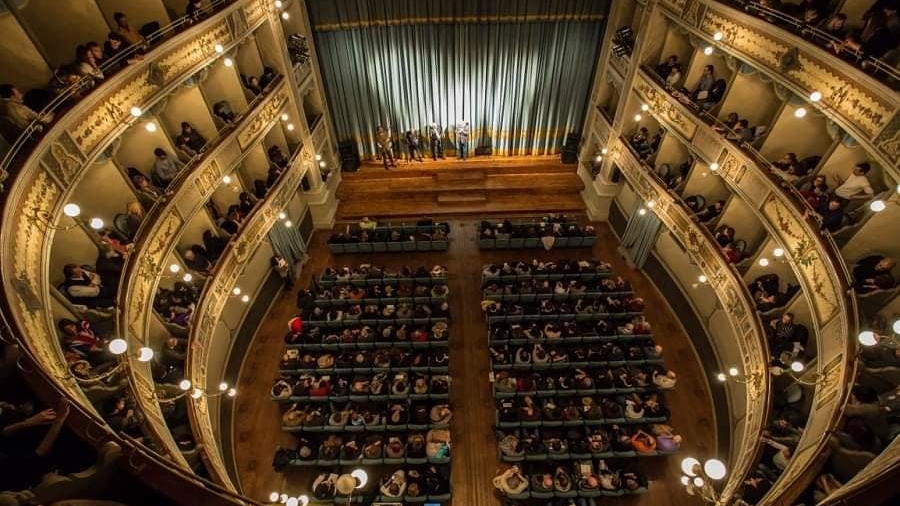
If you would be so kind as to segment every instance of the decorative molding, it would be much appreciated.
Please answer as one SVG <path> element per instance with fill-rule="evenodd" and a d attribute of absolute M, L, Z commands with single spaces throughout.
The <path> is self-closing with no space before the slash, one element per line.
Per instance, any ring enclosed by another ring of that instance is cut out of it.
<path fill-rule="evenodd" d="M 240 132 L 237 138 L 238 144 L 242 151 L 253 145 L 258 134 L 266 127 L 271 124 L 273 120 L 279 116 L 282 108 L 287 101 L 287 92 L 282 88 L 273 94 L 263 108 L 259 110 L 246 126 Z"/>
<path fill-rule="evenodd" d="M 76 125 L 69 130 L 70 135 L 78 147 L 85 153 L 92 151 L 101 140 L 129 118 L 131 107 L 143 105 L 161 86 L 150 82 L 150 70 L 148 65 L 104 100 L 97 105 Z"/>
<path fill-rule="evenodd" d="M 264 0 L 252 0 L 244 10 L 248 25 L 253 26 L 262 20 L 267 15 L 268 3 Z"/>
<path fill-rule="evenodd" d="M 189 69 L 215 54 L 215 45 L 220 44 L 224 46 L 233 40 L 226 20 L 223 19 L 189 42 L 172 51 L 164 57 L 156 60 L 156 64 L 161 74 L 162 79 L 166 82 L 170 82 Z"/>
<path fill-rule="evenodd" d="M 687 139 L 692 139 L 697 129 L 694 118 L 686 114 L 682 111 L 670 101 L 671 97 L 666 93 L 659 91 L 656 86 L 648 82 L 647 78 L 643 73 L 639 73 L 634 88 L 639 94 L 641 94 L 647 103 L 655 113 L 664 116 L 668 123 Z"/>

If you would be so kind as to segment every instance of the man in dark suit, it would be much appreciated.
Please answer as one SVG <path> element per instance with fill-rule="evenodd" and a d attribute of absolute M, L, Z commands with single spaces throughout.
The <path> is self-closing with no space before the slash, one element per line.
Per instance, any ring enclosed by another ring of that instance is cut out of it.
<path fill-rule="evenodd" d="M 405 137 L 406 135 L 407 146 L 410 162 L 414 159 L 418 160 L 419 162 L 423 161 L 422 153 L 419 147 L 419 136 L 418 132 L 411 129 L 406 132 Z"/>

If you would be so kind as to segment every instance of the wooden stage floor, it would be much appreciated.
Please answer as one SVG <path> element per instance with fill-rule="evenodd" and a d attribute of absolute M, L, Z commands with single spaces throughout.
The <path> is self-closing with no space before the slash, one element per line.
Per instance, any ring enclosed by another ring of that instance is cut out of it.
<path fill-rule="evenodd" d="M 488 378 L 490 367 L 486 329 L 480 310 L 480 276 L 482 263 L 510 260 L 595 258 L 612 262 L 616 272 L 631 282 L 635 291 L 646 299 L 646 314 L 653 326 L 654 338 L 663 346 L 666 365 L 678 373 L 678 385 L 667 397 L 672 412 L 671 423 L 684 437 L 683 455 L 644 460 L 650 481 L 649 494 L 630 498 L 602 498 L 603 505 L 660 506 L 684 506 L 697 504 L 696 499 L 687 495 L 679 483 L 681 458 L 688 454 L 708 458 L 716 455 L 716 426 L 704 369 L 683 329 L 667 304 L 642 272 L 629 269 L 616 252 L 617 241 L 606 224 L 597 224 L 598 240 L 591 253 L 585 249 L 545 251 L 541 250 L 478 251 L 476 219 L 451 219 L 451 239 L 449 251 L 438 253 L 385 254 L 332 256 L 326 247 L 327 231 L 316 232 L 310 252 L 311 259 L 304 269 L 298 286 L 305 286 L 328 265 L 355 265 L 368 262 L 389 266 L 442 264 L 448 267 L 451 311 L 450 370 L 452 379 L 451 402 L 455 413 L 452 422 L 452 504 L 458 506 L 499 506 L 501 502 L 491 484 L 498 462 L 493 432 L 494 408 Z M 291 445 L 292 437 L 280 430 L 280 409 L 268 396 L 282 352 L 286 323 L 295 312 L 295 293 L 283 293 L 272 309 L 251 346 L 241 370 L 234 426 L 235 453 L 241 488 L 249 497 L 264 501 L 271 491 L 277 490 L 296 495 L 308 492 L 311 485 L 304 472 L 288 470 L 281 474 L 273 471 L 271 464 L 276 445 Z"/>

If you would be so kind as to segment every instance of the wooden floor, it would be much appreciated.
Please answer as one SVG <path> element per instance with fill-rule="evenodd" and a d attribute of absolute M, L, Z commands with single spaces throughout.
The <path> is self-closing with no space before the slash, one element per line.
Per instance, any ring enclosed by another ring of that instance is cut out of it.
<path fill-rule="evenodd" d="M 387 171 L 377 162 L 366 162 L 358 172 L 344 174 L 337 196 L 340 201 L 339 219 L 358 219 L 364 216 L 376 216 L 380 218 L 394 218 L 427 216 L 449 216 L 501 214 L 565 212 L 580 213 L 585 209 L 580 194 L 584 186 L 576 171 L 576 166 L 562 164 L 558 157 L 543 156 L 529 157 L 473 157 L 465 161 L 450 159 L 434 161 L 427 159 L 423 162 L 398 162 L 398 167 Z"/>
<path fill-rule="evenodd" d="M 685 438 L 684 455 L 643 460 L 651 482 L 648 495 L 630 498 L 603 498 L 602 504 L 644 506 L 678 506 L 699 504 L 696 499 L 685 494 L 678 481 L 680 459 L 689 454 L 704 458 L 715 456 L 716 426 L 703 368 L 676 317 L 646 277 L 639 271 L 630 270 L 616 253 L 616 238 L 605 224 L 597 224 L 599 239 L 592 252 L 585 250 L 478 251 L 475 219 L 451 220 L 451 239 L 449 252 L 331 256 L 326 246 L 327 232 L 316 232 L 310 251 L 311 260 L 304 269 L 298 286 L 305 286 L 328 265 L 355 265 L 368 262 L 389 266 L 442 264 L 449 268 L 451 315 L 450 370 L 452 378 L 451 401 L 454 411 L 452 426 L 452 480 L 453 504 L 459 506 L 493 506 L 501 504 L 490 483 L 498 464 L 493 433 L 494 408 L 488 378 L 490 366 L 485 324 L 480 313 L 480 271 L 483 263 L 507 260 L 554 259 L 591 257 L 611 261 L 618 273 L 631 282 L 635 291 L 647 300 L 646 314 L 653 326 L 654 338 L 663 346 L 666 365 L 678 372 L 678 387 L 666 396 L 672 411 L 671 423 Z M 262 501 L 274 490 L 295 494 L 308 493 L 311 483 L 299 472 L 290 470 L 282 474 L 273 472 L 271 461 L 276 446 L 291 444 L 292 437 L 280 431 L 280 413 L 278 405 L 270 400 L 269 391 L 282 352 L 287 320 L 294 314 L 295 293 L 285 293 L 276 303 L 250 348 L 239 378 L 239 395 L 234 427 L 235 454 L 243 493 Z"/>

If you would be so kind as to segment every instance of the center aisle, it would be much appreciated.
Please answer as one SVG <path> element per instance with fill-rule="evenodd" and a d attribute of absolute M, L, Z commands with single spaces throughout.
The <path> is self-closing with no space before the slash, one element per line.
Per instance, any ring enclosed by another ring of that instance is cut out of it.
<path fill-rule="evenodd" d="M 667 397 L 672 412 L 671 423 L 684 435 L 683 455 L 660 460 L 647 468 L 651 483 L 649 494 L 631 498 L 603 498 L 603 504 L 678 506 L 694 504 L 678 484 L 680 458 L 688 454 L 707 458 L 715 455 L 716 430 L 705 373 L 684 331 L 661 296 L 643 274 L 629 269 L 616 252 L 616 238 L 604 223 L 597 226 L 598 240 L 592 252 L 587 249 L 535 250 L 478 250 L 476 220 L 451 220 L 450 246 L 448 252 L 427 252 L 331 255 L 326 244 L 329 232 L 317 232 L 309 251 L 310 258 L 296 287 L 305 287 L 326 267 L 370 263 L 393 267 L 441 264 L 448 268 L 451 312 L 450 354 L 451 404 L 453 408 L 451 476 L 453 505 L 500 505 L 491 483 L 498 465 L 496 440 L 493 431 L 495 410 L 488 376 L 491 368 L 486 325 L 480 309 L 482 264 L 514 260 L 602 259 L 613 264 L 615 272 L 628 280 L 638 295 L 646 299 L 646 316 L 653 326 L 654 339 L 665 348 L 666 361 L 678 374 L 678 386 Z M 290 435 L 281 431 L 279 409 L 269 396 L 271 381 L 277 374 L 277 364 L 283 352 L 287 321 L 295 312 L 295 291 L 276 300 L 252 344 L 241 371 L 234 427 L 235 454 L 242 490 L 251 497 L 264 501 L 273 489 L 294 495 L 309 493 L 310 483 L 290 469 L 283 474 L 273 471 L 271 464 L 276 445 L 294 445 Z"/>

